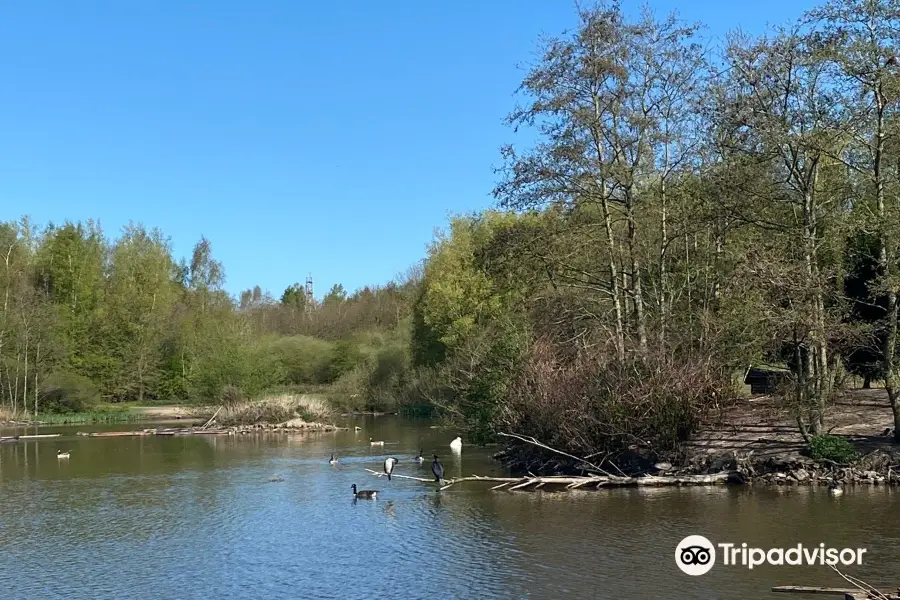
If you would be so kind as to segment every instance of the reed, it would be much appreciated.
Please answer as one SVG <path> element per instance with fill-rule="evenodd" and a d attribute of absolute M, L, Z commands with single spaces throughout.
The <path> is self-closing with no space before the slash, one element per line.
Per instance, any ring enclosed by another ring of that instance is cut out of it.
<path fill-rule="evenodd" d="M 40 414 L 36 417 L 28 420 L 38 421 L 43 424 L 50 425 L 93 424 L 130 423 L 142 421 L 142 415 L 133 413 L 126 410 L 115 410 L 113 411 L 91 411 L 72 413 L 52 413 Z"/>
<path fill-rule="evenodd" d="M 308 422 L 325 421 L 331 416 L 331 410 L 327 400 L 323 395 L 315 394 L 293 394 L 286 393 L 270 395 L 256 400 L 234 403 L 226 406 L 217 417 L 217 423 L 224 425 L 241 425 L 261 423 L 275 424 L 285 422 L 298 417 Z"/>

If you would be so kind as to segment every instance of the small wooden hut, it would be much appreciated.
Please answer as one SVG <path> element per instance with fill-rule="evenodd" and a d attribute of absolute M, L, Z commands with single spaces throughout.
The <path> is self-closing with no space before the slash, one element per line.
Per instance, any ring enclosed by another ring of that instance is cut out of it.
<path fill-rule="evenodd" d="M 790 377 L 790 371 L 786 368 L 767 365 L 750 365 L 747 370 L 744 379 L 744 384 L 750 386 L 751 394 L 756 395 L 770 394 L 775 392 L 779 386 L 786 382 Z"/>

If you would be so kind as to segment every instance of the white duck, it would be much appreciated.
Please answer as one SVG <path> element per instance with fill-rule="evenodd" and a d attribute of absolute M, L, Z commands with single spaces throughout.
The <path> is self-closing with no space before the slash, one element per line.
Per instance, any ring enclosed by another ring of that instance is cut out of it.
<path fill-rule="evenodd" d="M 450 447 L 452 451 L 457 452 L 461 451 L 462 447 L 462 442 L 461 437 L 457 437 L 450 443 Z"/>

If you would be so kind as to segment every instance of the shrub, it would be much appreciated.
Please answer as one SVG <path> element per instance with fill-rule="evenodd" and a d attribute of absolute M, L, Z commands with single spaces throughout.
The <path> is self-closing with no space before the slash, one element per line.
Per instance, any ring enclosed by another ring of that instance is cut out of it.
<path fill-rule="evenodd" d="M 224 426 L 255 424 L 259 423 L 276 424 L 285 422 L 298 417 L 308 422 L 328 420 L 330 412 L 326 402 L 319 396 L 311 394 L 278 394 L 266 396 L 257 400 L 239 402 L 227 404 L 217 417 L 217 421 Z"/>
<path fill-rule="evenodd" d="M 272 344 L 272 351 L 280 364 L 284 372 L 285 383 L 296 385 L 319 385 L 329 383 L 333 380 L 331 366 L 334 344 L 330 342 L 306 336 L 294 336 L 277 339 Z"/>
<path fill-rule="evenodd" d="M 227 384 L 222 387 L 219 398 L 221 404 L 224 406 L 229 408 L 235 406 L 244 400 L 244 395 L 240 388 L 231 384 Z"/>
<path fill-rule="evenodd" d="M 90 379 L 74 373 L 66 372 L 57 372 L 47 378 L 40 398 L 39 407 L 40 412 L 59 413 L 85 412 L 98 404 L 101 400 L 99 391 Z"/>
<path fill-rule="evenodd" d="M 697 428 L 709 409 L 734 397 L 734 392 L 727 369 L 715 367 L 706 362 L 662 356 L 652 353 L 642 358 L 636 356 L 621 363 L 600 346 L 573 352 L 571 347 L 541 339 L 531 345 L 521 370 L 508 389 L 506 398 L 497 413 L 497 426 L 509 432 L 533 436 L 552 447 L 578 456 L 605 455 L 614 458 L 627 450 L 650 456 L 671 452 Z M 540 460 L 547 457 L 530 446 L 517 449 L 524 462 Z"/>
<path fill-rule="evenodd" d="M 820 435 L 811 437 L 808 446 L 809 456 L 817 460 L 827 460 L 842 464 L 850 463 L 860 456 L 855 448 L 849 441 L 842 437 L 831 435 Z"/>

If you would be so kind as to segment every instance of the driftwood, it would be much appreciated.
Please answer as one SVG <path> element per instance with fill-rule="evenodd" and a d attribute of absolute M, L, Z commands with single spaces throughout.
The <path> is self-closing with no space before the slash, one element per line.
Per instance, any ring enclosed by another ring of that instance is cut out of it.
<path fill-rule="evenodd" d="M 855 577 L 842 573 L 835 565 L 829 565 L 831 569 L 854 587 L 850 588 L 795 586 L 777 586 L 772 588 L 771 592 L 828 595 L 843 596 L 844 600 L 862 600 L 866 599 L 879 600 L 900 600 L 900 588 L 896 592 L 879 590 L 867 583 Z"/>
<path fill-rule="evenodd" d="M 206 430 L 211 424 L 215 419 L 219 413 L 224 407 L 224 405 L 221 405 L 208 421 L 199 429 L 204 430 Z"/>
<path fill-rule="evenodd" d="M 544 444 L 531 436 L 522 436 L 517 434 L 513 434 L 498 432 L 499 436 L 511 438 L 515 439 L 537 446 L 541 448 L 573 459 L 581 462 L 595 471 L 607 476 L 611 476 L 611 474 L 600 467 L 587 460 L 556 449 Z M 620 475 L 624 476 L 620 469 L 619 471 Z"/>
<path fill-rule="evenodd" d="M 61 434 L 58 433 L 54 434 L 45 434 L 23 435 L 10 436 L 0 437 L 0 442 L 12 442 L 20 440 L 34 439 L 51 438 L 59 437 Z"/>
<path fill-rule="evenodd" d="M 741 480 L 741 475 L 735 471 L 727 471 L 719 473 L 706 475 L 665 476 L 626 477 L 612 476 L 549 476 L 497 477 L 475 475 L 443 480 L 439 492 L 459 483 L 473 481 L 500 483 L 490 489 L 497 490 L 505 488 L 509 491 L 533 487 L 537 489 L 546 485 L 561 486 L 568 490 L 592 486 L 596 488 L 609 487 L 652 487 L 671 486 L 716 485 Z M 424 478 L 392 473 L 392 478 L 403 478 L 428 483 L 436 482 L 433 478 Z M 385 473 L 369 469 L 365 470 L 380 478 Z"/>
<path fill-rule="evenodd" d="M 857 588 L 844 588 L 830 587 L 808 586 L 776 586 L 771 589 L 772 592 L 779 593 L 793 593 L 800 594 L 846 596 L 854 597 L 862 592 Z"/>
<path fill-rule="evenodd" d="M 117 437 L 157 435 L 162 436 L 207 435 L 229 435 L 255 433 L 308 433 L 331 432 L 348 429 L 329 425 L 309 427 L 244 426 L 221 428 L 212 428 L 204 429 L 197 427 L 157 429 L 146 429 L 127 431 L 116 431 L 85 433 L 80 431 L 76 434 L 90 437 Z M 60 434 L 53 434 L 54 437 Z"/>

